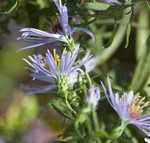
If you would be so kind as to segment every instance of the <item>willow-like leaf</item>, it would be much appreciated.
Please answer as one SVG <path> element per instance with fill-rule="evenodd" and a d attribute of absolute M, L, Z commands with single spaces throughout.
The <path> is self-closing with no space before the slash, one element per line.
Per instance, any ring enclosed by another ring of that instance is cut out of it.
<path fill-rule="evenodd" d="M 6 15 L 11 13 L 16 10 L 17 10 L 20 4 L 21 0 L 16 0 L 16 1 L 13 5 L 13 6 L 9 8 L 9 9 L 4 11 L 0 11 L 0 14 L 6 14 Z"/>
<path fill-rule="evenodd" d="M 85 8 L 89 9 L 90 10 L 103 11 L 107 10 L 111 5 L 105 3 L 97 2 L 92 2 L 94 3 L 90 2 L 85 4 Z"/>

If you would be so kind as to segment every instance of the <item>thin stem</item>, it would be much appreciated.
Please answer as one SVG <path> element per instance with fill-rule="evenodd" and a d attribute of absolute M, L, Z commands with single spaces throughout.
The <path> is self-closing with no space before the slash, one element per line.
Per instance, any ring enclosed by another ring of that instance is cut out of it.
<path fill-rule="evenodd" d="M 117 50 L 124 38 L 125 32 L 126 34 L 127 24 L 123 24 L 121 23 L 115 35 L 114 39 L 112 43 L 108 48 L 104 50 L 100 56 L 100 60 L 96 63 L 99 64 L 101 64 L 108 60 L 115 52 Z M 127 15 L 126 16 L 126 12 L 130 10 L 132 8 L 128 8 L 124 13 L 123 21 L 127 22 L 128 23 L 130 21 L 131 13 Z"/>
<path fill-rule="evenodd" d="M 91 79 L 88 73 L 87 72 L 85 73 L 89 84 L 89 87 L 91 87 L 92 83 Z"/>
<path fill-rule="evenodd" d="M 144 85 L 148 79 L 150 66 L 149 67 L 150 58 L 149 47 L 149 43 L 146 42 L 148 42 L 147 39 L 149 36 L 149 32 L 145 29 L 138 29 L 137 33 L 136 46 L 136 51 L 137 65 L 131 82 L 130 89 L 130 90 L 134 90 L 136 92 L 142 88 L 144 87 Z M 144 9 L 143 9 L 140 14 L 139 17 L 139 23 L 148 27 L 149 25 L 149 18 L 148 11 Z"/>
<path fill-rule="evenodd" d="M 92 116 L 94 124 L 95 130 L 98 131 L 99 131 L 99 124 L 96 112 L 93 110 L 92 112 Z"/>

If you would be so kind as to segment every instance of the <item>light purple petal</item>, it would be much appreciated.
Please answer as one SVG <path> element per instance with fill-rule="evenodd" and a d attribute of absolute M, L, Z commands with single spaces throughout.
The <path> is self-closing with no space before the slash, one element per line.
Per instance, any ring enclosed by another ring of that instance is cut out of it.
<path fill-rule="evenodd" d="M 32 35 L 33 32 L 33 36 L 36 36 L 37 33 L 37 36 L 42 37 L 48 37 L 53 38 L 60 39 L 62 35 L 58 34 L 49 33 L 38 29 L 32 28 L 24 28 L 19 31 L 21 32 L 29 32 L 29 35 L 27 36 Z"/>
<path fill-rule="evenodd" d="M 81 31 L 86 33 L 93 39 L 95 44 L 96 44 L 96 38 L 93 33 L 88 30 L 88 29 L 80 27 L 76 27 L 74 28 L 73 28 L 71 33 L 73 34 L 74 32 Z"/>
<path fill-rule="evenodd" d="M 100 81 L 103 89 L 104 91 L 104 93 L 110 105 L 114 108 L 112 102 L 109 97 L 106 89 L 102 81 Z"/>
<path fill-rule="evenodd" d="M 65 34 L 69 34 L 68 33 L 70 34 L 71 33 L 71 29 L 69 24 L 68 21 L 68 11 L 66 6 L 64 4 L 63 6 L 61 0 L 57 1 L 58 0 L 52 0 L 55 2 L 55 6 L 56 5 L 58 10 L 60 14 L 61 25 Z"/>
<path fill-rule="evenodd" d="M 51 83 L 55 83 L 55 81 L 53 77 L 51 76 L 50 78 L 50 73 L 48 77 L 48 75 L 44 75 L 33 73 L 35 74 L 31 74 L 32 77 L 39 80 Z"/>
<path fill-rule="evenodd" d="M 62 55 L 61 57 L 60 66 L 60 72 L 63 72 L 67 69 L 65 69 L 65 63 L 66 65 L 65 60 L 66 55 Z"/>
<path fill-rule="evenodd" d="M 53 57 L 49 51 L 49 49 L 46 54 L 47 63 L 52 71 L 52 72 L 57 73 L 58 71 L 56 64 Z"/>
<path fill-rule="evenodd" d="M 97 60 L 98 62 L 99 57 L 97 56 L 98 57 L 93 57 L 84 64 L 84 65 L 86 69 L 86 71 L 87 73 L 91 71 L 95 68 L 96 64 Z"/>
<path fill-rule="evenodd" d="M 23 92 L 26 94 L 35 94 L 39 93 L 46 92 L 53 90 L 57 89 L 56 88 L 56 86 L 55 85 L 43 86 L 35 86 L 29 85 L 31 86 L 27 85 L 22 85 L 21 88 L 26 91 Z"/>
<path fill-rule="evenodd" d="M 71 69 L 72 66 L 76 59 L 78 55 L 80 44 L 77 44 L 75 47 L 74 51 L 70 60 L 70 62 L 67 66 L 67 69 Z"/>
<path fill-rule="evenodd" d="M 27 49 L 33 48 L 45 45 L 46 44 L 56 41 L 55 39 L 54 41 L 50 41 L 46 42 L 33 45 L 22 48 L 17 50 L 17 52 Z"/>

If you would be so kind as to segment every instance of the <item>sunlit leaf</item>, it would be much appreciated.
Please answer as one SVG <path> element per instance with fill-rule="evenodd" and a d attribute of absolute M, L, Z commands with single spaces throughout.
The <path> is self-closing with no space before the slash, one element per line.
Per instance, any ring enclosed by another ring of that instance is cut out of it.
<path fill-rule="evenodd" d="M 129 40 L 131 31 L 131 24 L 128 24 L 126 35 L 126 43 L 125 48 L 127 48 L 129 44 Z"/>
<path fill-rule="evenodd" d="M 101 11 L 107 10 L 110 6 L 109 4 L 97 2 L 91 3 L 93 2 L 90 2 L 85 4 L 85 8 L 92 10 Z"/>

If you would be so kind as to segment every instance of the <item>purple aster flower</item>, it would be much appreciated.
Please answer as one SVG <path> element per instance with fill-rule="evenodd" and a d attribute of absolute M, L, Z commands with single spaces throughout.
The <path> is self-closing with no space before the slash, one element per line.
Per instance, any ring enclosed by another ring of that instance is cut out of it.
<path fill-rule="evenodd" d="M 95 110 L 97 106 L 101 96 L 99 87 L 97 87 L 93 84 L 94 85 L 91 85 L 90 89 L 89 89 L 87 94 L 86 97 L 86 101 L 90 107 L 91 105 Z"/>
<path fill-rule="evenodd" d="M 60 14 L 60 20 L 61 26 L 65 34 L 66 33 L 71 33 L 71 28 L 68 22 L 68 10 L 66 6 L 64 4 L 63 6 L 61 0 L 52 0 L 55 2 L 55 6 L 56 5 L 58 10 Z"/>
<path fill-rule="evenodd" d="M 118 93 L 113 93 L 110 80 L 111 79 L 107 78 L 108 83 L 108 87 L 110 96 L 109 96 L 103 83 L 101 82 L 105 95 L 108 101 L 112 107 L 118 114 L 123 121 L 127 121 L 129 125 L 130 124 L 133 124 L 146 134 L 148 136 L 150 136 L 150 115 L 141 115 L 141 112 L 142 114 L 144 108 L 148 105 L 148 102 L 144 102 L 145 97 L 135 96 L 132 90 L 128 93 L 124 93 L 121 98 Z"/>
<path fill-rule="evenodd" d="M 79 44 L 77 44 L 73 53 L 70 52 L 70 51 L 65 54 L 66 55 L 62 54 L 61 56 L 57 55 L 55 49 L 53 56 L 48 50 L 45 57 L 41 55 L 37 55 L 29 56 L 27 57 L 31 60 L 24 59 L 25 62 L 32 68 L 28 69 L 32 72 L 31 77 L 33 77 L 33 79 L 35 79 L 49 83 L 50 83 L 50 85 L 36 88 L 37 87 L 27 87 L 26 85 L 25 89 L 27 89 L 27 93 L 38 93 L 45 92 L 51 90 L 56 89 L 56 83 L 60 76 L 61 77 L 66 78 L 66 82 L 67 82 L 71 85 L 72 85 L 76 82 L 77 82 L 78 75 L 78 71 L 80 71 L 83 75 L 84 73 L 84 72 L 81 68 L 81 66 L 85 65 L 87 61 L 88 61 L 92 58 L 94 58 L 88 52 L 78 65 L 73 66 L 77 58 L 79 49 Z"/>
<path fill-rule="evenodd" d="M 47 44 L 56 42 L 57 41 L 67 42 L 64 36 L 60 34 L 56 34 L 50 33 L 40 30 L 33 28 L 24 28 L 19 31 L 22 32 L 23 32 L 21 36 L 21 37 L 18 38 L 18 40 L 23 40 L 25 43 L 31 45 L 26 47 L 25 47 L 18 50 L 18 51 L 26 49 L 33 48 Z"/>
<path fill-rule="evenodd" d="M 21 36 L 17 39 L 23 41 L 27 44 L 29 45 L 29 46 L 19 49 L 18 51 L 26 49 L 38 47 L 43 45 L 61 41 L 62 42 L 70 44 L 70 40 L 71 41 L 74 39 L 70 39 L 71 35 L 75 32 L 80 31 L 86 32 L 89 35 L 96 41 L 96 39 L 92 32 L 91 32 L 87 29 L 86 28 L 78 27 L 71 28 L 68 22 L 68 11 L 66 6 L 62 4 L 61 0 L 53 0 L 55 3 L 60 14 L 60 22 L 62 29 L 63 32 L 60 32 L 56 34 L 52 33 L 49 33 L 38 29 L 32 28 L 24 28 L 19 31 L 22 32 Z M 74 16 L 76 20 L 77 25 L 78 24 L 80 23 L 78 19 Z"/>
<path fill-rule="evenodd" d="M 96 40 L 95 37 L 92 32 L 91 32 L 87 29 L 86 28 L 78 27 L 71 28 L 68 22 L 68 10 L 66 6 L 67 5 L 63 5 L 61 0 L 52 0 L 55 2 L 55 6 L 56 5 L 58 10 L 60 14 L 60 20 L 62 28 L 64 32 L 64 34 L 68 35 L 72 35 L 74 32 L 81 31 L 85 32 L 89 35 L 95 40 Z M 80 23 L 79 19 L 75 16 L 71 16 L 76 19 L 76 24 L 80 24 Z"/>

